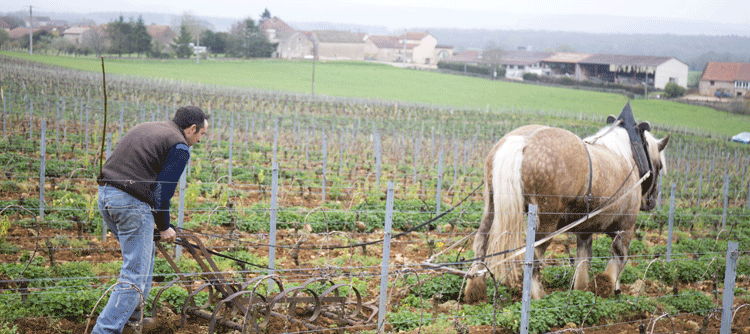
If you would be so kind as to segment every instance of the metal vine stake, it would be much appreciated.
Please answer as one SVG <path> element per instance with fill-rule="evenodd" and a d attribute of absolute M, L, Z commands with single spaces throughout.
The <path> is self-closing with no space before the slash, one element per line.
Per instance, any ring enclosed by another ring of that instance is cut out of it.
<path fill-rule="evenodd" d="M 103 153 L 105 142 L 106 133 L 107 117 L 107 102 L 106 83 L 104 61 L 104 56 L 101 56 L 102 72 L 102 81 L 104 104 L 104 117 L 102 129 L 102 136 L 100 150 L 99 154 L 100 172 L 99 174 L 101 175 L 103 166 Z"/>

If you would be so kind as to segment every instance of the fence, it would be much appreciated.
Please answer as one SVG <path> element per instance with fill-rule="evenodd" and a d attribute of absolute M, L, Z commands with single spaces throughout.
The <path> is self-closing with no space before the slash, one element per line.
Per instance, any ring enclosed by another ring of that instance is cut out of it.
<path fill-rule="evenodd" d="M 213 116 L 207 140 L 193 148 L 191 162 L 175 199 L 176 224 L 201 236 L 211 249 L 257 266 L 218 260 L 220 271 L 238 282 L 269 274 L 269 267 L 289 285 L 303 285 L 310 277 L 327 277 L 363 292 L 367 300 L 378 300 L 378 326 L 387 321 L 394 330 L 428 326 L 459 332 L 467 326 L 489 326 L 522 330 L 528 317 L 530 332 L 577 330 L 595 331 L 642 325 L 646 332 L 659 332 L 670 319 L 696 316 L 707 321 L 697 328 L 726 326 L 731 308 L 735 326 L 747 327 L 747 294 L 749 269 L 746 208 L 750 202 L 747 148 L 675 133 L 668 148 L 667 169 L 658 210 L 638 216 L 638 226 L 622 281 L 628 287 L 616 298 L 569 290 L 573 272 L 570 236 L 556 237 L 551 254 L 540 259 L 542 279 L 550 295 L 538 302 L 519 297 L 518 287 L 490 284 L 490 302 L 476 306 L 450 302 L 460 299 L 463 278 L 420 267 L 419 263 L 474 232 L 483 212 L 478 186 L 482 185 L 484 156 L 504 133 L 520 125 L 537 122 L 564 127 L 583 136 L 603 126 L 600 120 L 566 112 L 515 110 L 456 110 L 440 107 L 244 91 L 123 78 L 112 82 L 104 149 L 107 153 L 128 128 L 142 121 L 167 120 L 179 104 L 198 103 Z M 17 325 L 38 317 L 54 315 L 80 320 L 93 310 L 95 301 L 115 282 L 119 268 L 116 242 L 103 231 L 95 200 L 103 111 L 95 80 L 73 73 L 14 65 L 22 71 L 4 67 L 0 186 L 2 239 L 0 273 L 2 281 L 0 319 Z M 472 254 L 470 240 L 435 259 L 467 270 Z M 591 273 L 602 272 L 609 256 L 610 238 L 595 239 Z M 161 257 L 154 272 L 159 287 L 177 276 Z M 181 307 L 188 294 L 175 286 L 167 294 L 172 306 Z M 403 235 L 397 235 L 461 204 L 428 227 Z M 201 271 L 186 255 L 177 262 L 186 273 Z M 348 326 L 346 331 L 375 330 Z M 736 240 L 740 251 L 731 250 Z M 297 327 L 297 332 L 316 331 Z"/>

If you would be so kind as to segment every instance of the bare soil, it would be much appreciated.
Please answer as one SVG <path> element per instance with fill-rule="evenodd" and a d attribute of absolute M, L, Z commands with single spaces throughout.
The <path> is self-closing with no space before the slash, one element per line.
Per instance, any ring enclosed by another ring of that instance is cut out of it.
<path fill-rule="evenodd" d="M 659 314 L 642 314 L 626 323 L 604 324 L 594 328 L 586 328 L 584 333 L 640 333 L 642 325 L 650 333 L 686 333 L 697 333 L 705 326 L 705 333 L 719 333 L 721 313 L 705 317 L 689 314 L 672 317 Z M 313 234 L 304 234 L 303 228 L 298 231 L 284 230 L 279 232 L 279 244 L 293 244 L 303 236 L 307 238 L 297 255 L 298 266 L 294 262 L 292 249 L 280 248 L 276 255 L 279 261 L 284 261 L 284 268 L 301 270 L 304 275 L 318 275 L 322 273 L 306 273 L 304 268 L 320 267 L 314 261 L 321 257 L 333 258 L 359 255 L 380 256 L 380 248 L 375 246 L 329 251 L 314 248 L 322 245 L 342 243 L 330 237 Z M 54 257 L 56 262 L 80 261 L 101 262 L 120 261 L 121 257 L 118 243 L 111 234 L 105 243 L 97 237 L 89 235 L 83 238 L 85 246 L 79 249 L 61 248 L 55 251 Z M 78 238 L 75 231 L 44 228 L 38 232 L 34 229 L 14 226 L 9 231 L 8 240 L 23 249 L 36 250 L 37 256 L 48 257 L 45 241 L 54 239 L 57 235 L 64 235 L 72 240 Z M 85 333 L 87 319 L 22 318 L 15 321 L 20 333 Z M 158 328 L 143 333 L 208 333 L 209 324 L 207 320 L 193 316 L 187 316 L 185 324 L 181 326 L 181 316 L 167 307 L 162 307 L 158 314 Z M 408 236 L 393 243 L 391 261 L 396 265 L 414 265 L 430 257 L 432 253 L 424 238 Z M 269 334 L 303 332 L 312 330 L 300 324 L 286 321 L 278 317 L 272 317 L 264 332 Z M 735 314 L 732 333 L 750 333 L 750 307 L 742 306 Z M 590 290 L 606 298 L 613 291 L 611 279 L 598 274 L 591 282 Z M 237 247 L 238 242 L 204 235 L 202 241 L 212 249 L 223 251 Z M 667 287 L 659 282 L 645 281 L 644 291 L 648 296 L 657 297 L 671 292 L 671 287 Z M 321 316 L 315 323 L 320 333 L 337 333 L 337 320 Z M 226 226 L 199 226 L 193 231 L 214 235 L 229 235 L 237 232 Z M 709 294 L 714 288 L 710 283 L 679 284 L 678 289 L 692 288 Z M 493 333 L 493 326 L 467 326 L 468 333 Z M 244 246 L 261 258 L 268 256 L 268 248 Z M 550 331 L 579 332 L 580 324 L 571 324 L 561 328 L 555 328 Z M 363 293 L 363 301 L 374 301 L 378 294 L 374 287 Z M 569 248 L 558 242 L 548 248 L 555 253 L 567 253 Z M 0 261 L 5 262 L 19 261 L 17 254 L 1 254 Z M 296 317 L 305 318 L 310 317 L 310 309 L 296 308 Z M 374 239 L 380 234 L 375 233 L 350 241 L 354 243 Z M 636 293 L 630 285 L 622 285 L 622 293 L 629 294 Z M 736 282 L 738 287 L 750 287 L 750 281 L 741 279 Z M 229 328 L 218 326 L 216 333 L 233 333 Z M 441 309 L 441 313 L 454 316 L 455 309 Z M 742 299 L 735 299 L 735 307 L 746 305 Z M 508 329 L 496 328 L 496 333 L 510 333 Z M 160 288 L 164 283 L 154 282 L 154 289 Z M 649 241 L 658 245 L 662 240 L 656 238 Z M 359 330 L 373 330 L 372 324 Z M 253 236 L 243 235 L 241 239 L 252 239 Z M 282 275 L 299 275 L 299 271 L 290 273 Z M 89 332 L 95 321 L 95 317 L 91 321 Z M 15 278 L 0 277 L 1 281 Z M 262 239 L 251 242 L 263 243 Z M 521 296 L 513 296 L 514 301 Z M 420 333 L 418 329 L 410 333 Z M 348 329 L 348 333 L 357 333 Z M 401 299 L 404 295 L 393 299 Z"/>

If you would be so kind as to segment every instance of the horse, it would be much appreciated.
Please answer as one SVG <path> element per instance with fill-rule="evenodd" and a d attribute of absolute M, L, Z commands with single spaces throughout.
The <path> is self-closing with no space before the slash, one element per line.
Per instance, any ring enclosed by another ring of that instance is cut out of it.
<path fill-rule="evenodd" d="M 501 138 L 486 157 L 483 192 L 484 204 L 482 220 L 474 239 L 473 248 L 476 259 L 470 268 L 465 291 L 465 301 L 471 303 L 486 300 L 486 277 L 478 272 L 485 267 L 505 285 L 517 284 L 522 278 L 521 257 L 514 259 L 509 250 L 524 246 L 526 225 L 524 217 L 530 203 L 538 206 L 538 218 L 535 240 L 539 240 L 579 219 L 584 221 L 569 230 L 577 237 L 577 251 L 573 284 L 575 289 L 584 290 L 589 286 L 589 265 L 592 255 L 592 234 L 605 233 L 612 238 L 612 255 L 602 276 L 610 280 L 610 294 L 619 288 L 619 277 L 627 261 L 628 248 L 635 229 L 638 210 L 651 211 L 656 203 L 658 177 L 663 168 L 664 150 L 669 140 L 669 134 L 658 140 L 650 132 L 651 127 L 647 121 L 636 125 L 628 102 L 618 118 L 609 115 L 608 121 L 611 125 L 603 128 L 594 135 L 583 139 L 568 130 L 540 125 L 526 125 L 513 130 Z M 531 296 L 537 300 L 546 294 L 539 279 L 540 268 L 538 262 L 534 261 Z M 542 258 L 549 244 L 549 240 L 537 246 L 534 252 L 534 260 Z M 597 215 L 590 215 L 595 209 L 605 209 Z"/>

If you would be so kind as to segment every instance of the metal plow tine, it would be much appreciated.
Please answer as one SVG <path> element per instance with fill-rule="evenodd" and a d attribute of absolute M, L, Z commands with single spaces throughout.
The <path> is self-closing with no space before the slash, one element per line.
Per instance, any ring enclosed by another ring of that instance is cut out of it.
<path fill-rule="evenodd" d="M 219 320 L 218 319 L 217 316 L 221 309 L 223 304 L 236 305 L 238 304 L 233 300 L 245 294 L 251 294 L 255 292 L 246 290 L 244 291 L 237 292 L 222 300 L 218 304 L 211 315 L 210 320 L 209 333 L 213 333 L 214 328 L 218 320 L 219 321 L 224 325 L 238 330 L 244 330 L 244 325 L 242 325 L 232 321 L 223 319 Z M 251 308 L 247 307 L 244 312 L 248 312 Z M 225 312 L 231 311 L 230 309 Z"/>
<path fill-rule="evenodd" d="M 153 303 L 152 314 L 156 317 L 158 301 L 164 291 L 180 282 L 189 293 L 182 307 L 180 326 L 185 326 L 188 314 L 210 321 L 208 333 L 214 333 L 217 324 L 245 333 L 249 331 L 258 332 L 266 331 L 272 317 L 277 317 L 291 323 L 301 325 L 310 330 L 317 331 L 324 328 L 314 324 L 321 315 L 334 320 L 342 327 L 352 326 L 361 328 L 370 325 L 378 312 L 377 306 L 367 303 L 363 304 L 361 294 L 355 287 L 345 284 L 336 284 L 324 276 L 309 278 L 298 286 L 285 289 L 280 276 L 275 274 L 255 277 L 248 280 L 239 282 L 223 275 L 211 258 L 212 254 L 196 235 L 182 230 L 178 241 L 197 262 L 202 272 L 196 273 L 182 273 L 169 253 L 163 246 L 157 244 L 160 251 L 174 269 L 178 276 L 159 290 Z M 208 288 L 209 298 L 204 305 L 198 306 L 195 302 L 195 297 Z M 347 287 L 355 293 L 356 301 L 341 295 L 341 289 Z M 188 278 L 196 275 L 204 282 L 194 290 Z M 298 304 L 306 314 L 312 314 L 303 318 L 297 315 Z M 273 296 L 274 285 L 269 281 L 273 281 L 279 292 Z M 273 310 L 286 308 L 285 314 Z M 318 295 L 318 291 L 323 287 L 327 288 Z M 365 310 L 370 309 L 371 315 L 367 316 Z M 214 310 L 208 312 L 213 304 Z M 241 314 L 242 321 L 237 320 Z"/>
<path fill-rule="evenodd" d="M 213 288 L 212 283 L 205 283 L 200 286 L 194 291 L 188 295 L 183 305 L 181 313 L 181 322 L 180 326 L 184 326 L 187 314 L 189 308 L 188 304 L 193 304 L 193 308 L 197 310 L 209 308 L 208 307 L 211 303 L 211 297 L 207 300 L 206 304 L 199 308 L 195 307 L 194 298 L 197 294 L 206 288 L 210 289 L 209 295 L 213 295 Z"/>
<path fill-rule="evenodd" d="M 158 301 L 163 292 L 181 280 L 180 276 L 171 281 L 166 285 L 165 286 L 160 288 L 155 297 L 152 304 L 152 316 L 153 318 L 157 318 L 158 308 Z"/>

